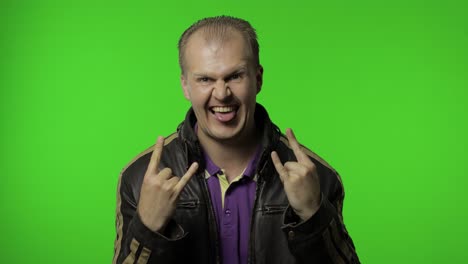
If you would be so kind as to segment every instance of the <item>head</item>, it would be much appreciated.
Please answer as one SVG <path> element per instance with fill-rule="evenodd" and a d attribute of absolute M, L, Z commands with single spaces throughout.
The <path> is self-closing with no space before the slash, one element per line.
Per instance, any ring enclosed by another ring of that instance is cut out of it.
<path fill-rule="evenodd" d="M 258 44 L 255 31 L 248 22 L 235 18 L 222 16 L 222 17 L 205 18 L 197 22 L 184 32 L 179 42 L 179 59 L 181 70 L 181 83 L 185 97 L 190 101 L 198 121 L 198 137 L 202 140 L 214 140 L 218 142 L 225 142 L 238 143 L 253 135 L 255 128 L 254 116 L 256 101 L 256 96 L 261 89 L 263 69 L 259 63 Z"/>

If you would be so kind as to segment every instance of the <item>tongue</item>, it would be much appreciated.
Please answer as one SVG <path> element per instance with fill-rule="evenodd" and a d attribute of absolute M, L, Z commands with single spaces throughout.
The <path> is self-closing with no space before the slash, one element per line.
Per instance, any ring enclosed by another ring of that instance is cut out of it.
<path fill-rule="evenodd" d="M 223 113 L 219 112 L 215 112 L 216 119 L 221 122 L 228 122 L 232 120 L 235 116 L 235 111 L 230 111 L 232 112 L 227 112 Z"/>

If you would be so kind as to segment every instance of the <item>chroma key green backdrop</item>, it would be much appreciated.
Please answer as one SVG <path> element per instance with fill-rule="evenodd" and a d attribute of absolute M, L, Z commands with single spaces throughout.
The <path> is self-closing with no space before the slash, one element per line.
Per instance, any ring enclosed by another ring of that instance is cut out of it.
<path fill-rule="evenodd" d="M 264 86 L 257 100 L 267 107 L 272 118 L 282 129 L 292 127 L 300 141 L 322 156 L 341 173 L 345 187 L 344 220 L 363 263 L 466 263 L 468 227 L 467 167 L 468 3 L 463 1 L 239 1 L 28 1 L 6 1 L 1 2 L 0 95 L 1 118 L 0 249 L 3 263 L 111 263 L 113 251 L 116 188 L 119 172 L 133 156 L 153 144 L 157 136 L 170 134 L 182 119 L 189 105 L 181 93 L 176 44 L 183 29 L 202 17 L 224 14 L 246 18 L 257 28 L 261 47 L 261 62 L 264 67 Z"/>

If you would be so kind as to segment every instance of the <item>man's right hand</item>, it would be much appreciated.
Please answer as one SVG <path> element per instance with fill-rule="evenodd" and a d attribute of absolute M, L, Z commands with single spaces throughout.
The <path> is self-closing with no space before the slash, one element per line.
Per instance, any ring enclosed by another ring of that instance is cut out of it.
<path fill-rule="evenodd" d="M 159 136 L 154 148 L 148 168 L 145 174 L 141 189 L 137 211 L 141 219 L 142 223 L 154 232 L 158 232 L 162 233 L 167 224 L 174 213 L 179 196 L 185 186 L 198 169 L 198 164 L 194 161 L 183 177 L 173 176 L 171 168 L 165 168 L 160 171 L 158 169 L 164 145 L 164 138 Z"/>

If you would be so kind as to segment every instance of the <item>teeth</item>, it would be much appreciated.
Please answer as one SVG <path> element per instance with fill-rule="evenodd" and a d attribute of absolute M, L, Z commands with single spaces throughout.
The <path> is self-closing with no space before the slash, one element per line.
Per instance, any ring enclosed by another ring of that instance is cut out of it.
<path fill-rule="evenodd" d="M 212 111 L 216 112 L 227 113 L 225 112 L 230 112 L 235 110 L 235 107 L 231 106 L 225 106 L 223 107 L 214 107 L 213 106 Z"/>

